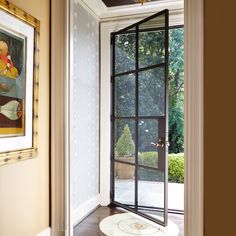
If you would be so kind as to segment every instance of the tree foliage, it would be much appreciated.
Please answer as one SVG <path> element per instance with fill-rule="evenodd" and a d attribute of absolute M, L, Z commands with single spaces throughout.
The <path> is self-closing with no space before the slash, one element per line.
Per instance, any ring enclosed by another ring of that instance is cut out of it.
<path fill-rule="evenodd" d="M 169 140 L 170 144 L 169 151 L 171 153 L 180 153 L 184 151 L 184 109 L 183 111 L 184 105 L 184 32 L 183 28 L 178 28 L 170 30 L 169 53 L 170 57 L 169 64 Z"/>

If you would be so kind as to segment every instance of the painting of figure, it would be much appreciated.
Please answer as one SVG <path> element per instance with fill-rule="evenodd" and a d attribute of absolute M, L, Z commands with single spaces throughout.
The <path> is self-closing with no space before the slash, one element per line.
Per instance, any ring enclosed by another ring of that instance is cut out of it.
<path fill-rule="evenodd" d="M 13 62 L 12 62 L 7 43 L 3 41 L 0 41 L 0 74 L 1 76 L 5 76 L 9 78 L 15 79 L 19 76 L 17 68 L 15 67 L 14 66 Z"/>
<path fill-rule="evenodd" d="M 24 105 L 25 99 L 25 83 L 26 85 L 25 76 L 25 56 L 26 40 L 24 36 L 17 34 L 6 29 L 0 27 L 0 138 L 2 137 L 23 136 L 25 132 L 24 120 L 25 114 Z"/>

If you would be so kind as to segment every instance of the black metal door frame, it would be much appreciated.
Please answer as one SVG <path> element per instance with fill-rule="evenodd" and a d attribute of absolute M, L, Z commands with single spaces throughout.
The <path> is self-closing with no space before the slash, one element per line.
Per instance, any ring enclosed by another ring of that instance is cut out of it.
<path fill-rule="evenodd" d="M 161 225 L 166 226 L 168 222 L 168 207 L 167 203 L 168 189 L 168 162 L 167 158 L 168 148 L 166 144 L 164 149 L 158 148 L 158 152 L 163 152 L 164 162 L 162 163 L 164 167 L 164 209 L 154 207 L 138 206 L 138 167 L 140 167 L 157 170 L 159 168 L 143 166 L 138 163 L 138 146 L 139 142 L 138 135 L 138 123 L 140 119 L 154 119 L 158 120 L 158 126 L 162 126 L 157 129 L 162 131 L 161 135 L 167 142 L 168 136 L 168 85 L 168 75 L 169 53 L 169 12 L 167 9 L 157 13 L 147 18 L 127 27 L 111 34 L 111 57 L 112 61 L 111 66 L 111 135 L 111 154 L 110 158 L 111 166 L 111 180 L 110 193 L 111 205 L 120 207 L 144 217 Z M 138 85 L 139 87 L 139 72 L 150 69 L 158 68 L 159 67 L 164 67 L 165 73 L 165 99 L 164 103 L 165 111 L 165 116 L 139 116 L 139 103 L 138 105 L 139 90 Z M 163 27 L 148 29 L 148 31 L 165 30 L 165 62 L 149 66 L 143 68 L 139 68 L 139 32 L 145 32 L 145 29 L 139 31 L 139 25 L 144 23 L 157 17 L 165 14 L 165 27 Z M 136 132 L 135 139 L 135 163 L 129 163 L 119 160 L 115 159 L 115 152 L 114 154 L 115 146 L 114 140 L 115 120 L 119 119 L 127 119 L 135 121 L 135 128 Z M 135 105 L 136 109 L 135 116 L 125 117 L 119 117 L 115 116 L 115 78 L 119 76 L 131 74 L 131 73 L 135 74 L 136 81 L 135 84 L 135 98 L 136 96 Z M 135 70 L 133 70 L 121 73 L 115 73 L 115 36 L 124 33 L 128 30 L 134 29 L 135 27 L 135 31 L 128 31 L 136 34 L 136 48 L 135 55 L 136 61 Z M 115 188 L 114 184 L 115 178 L 115 163 L 119 163 L 118 162 L 126 164 L 135 166 L 135 198 L 134 205 L 129 205 L 120 203 L 115 201 L 114 196 L 114 192 Z M 164 222 L 160 221 L 148 215 L 137 210 L 141 208 L 148 210 L 150 209 L 162 212 L 164 212 Z"/>

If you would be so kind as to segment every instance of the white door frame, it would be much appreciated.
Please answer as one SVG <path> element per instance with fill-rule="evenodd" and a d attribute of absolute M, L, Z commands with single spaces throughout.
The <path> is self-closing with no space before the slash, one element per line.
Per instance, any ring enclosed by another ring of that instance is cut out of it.
<path fill-rule="evenodd" d="M 70 39 L 69 30 L 69 17 L 70 13 L 69 8 L 69 0 L 51 0 L 51 81 L 51 157 L 51 236 L 69 236 L 73 235 L 71 230 L 70 201 L 70 180 L 69 145 L 69 76 L 69 55 L 69 37 Z"/>
<path fill-rule="evenodd" d="M 185 0 L 185 60 L 185 138 L 185 198 L 185 236 L 203 236 L 204 217 L 203 206 L 204 197 L 203 193 L 204 189 L 204 145 L 203 147 L 204 139 L 204 118 L 203 114 L 204 110 L 203 84 L 204 80 L 204 0 Z"/>
<path fill-rule="evenodd" d="M 52 7 L 51 8 L 51 151 L 51 163 L 52 167 L 51 172 L 52 180 L 51 197 L 52 236 L 72 236 L 72 222 L 70 214 L 70 180 L 69 151 L 68 147 L 69 137 L 69 79 L 70 75 L 68 71 L 70 58 L 69 52 L 70 46 L 69 22 L 70 10 L 69 6 L 70 0 L 51 0 Z M 203 57 L 204 26 L 203 5 L 203 0 L 185 0 L 185 27 L 185 109 L 185 209 L 185 236 L 203 236 L 203 135 L 203 68 L 204 64 Z"/>

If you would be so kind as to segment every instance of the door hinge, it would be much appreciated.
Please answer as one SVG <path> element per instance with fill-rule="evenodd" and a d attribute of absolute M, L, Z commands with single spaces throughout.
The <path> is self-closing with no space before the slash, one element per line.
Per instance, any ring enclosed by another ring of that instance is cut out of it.
<path fill-rule="evenodd" d="M 115 119 L 115 116 L 113 115 L 110 116 L 110 120 L 112 123 Z"/>

